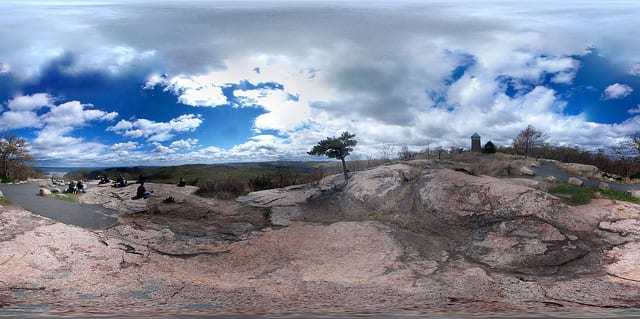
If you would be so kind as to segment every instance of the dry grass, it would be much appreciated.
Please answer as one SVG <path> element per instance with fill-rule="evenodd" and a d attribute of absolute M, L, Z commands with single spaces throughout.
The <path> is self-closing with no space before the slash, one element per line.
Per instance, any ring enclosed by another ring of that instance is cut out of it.
<path fill-rule="evenodd" d="M 512 176 L 520 175 L 519 169 L 523 166 L 529 166 L 533 159 L 525 157 L 500 153 L 490 154 L 483 154 L 475 152 L 465 152 L 460 154 L 455 154 L 452 159 L 458 162 L 462 162 L 468 164 L 472 170 L 473 169 L 476 174 L 497 177 L 506 177 L 507 175 L 508 167 L 511 167 L 510 174 Z"/>

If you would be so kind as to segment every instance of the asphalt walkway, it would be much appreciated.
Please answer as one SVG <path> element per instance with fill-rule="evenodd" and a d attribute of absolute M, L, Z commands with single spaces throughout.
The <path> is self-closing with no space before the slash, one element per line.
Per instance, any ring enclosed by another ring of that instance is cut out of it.
<path fill-rule="evenodd" d="M 532 168 L 537 176 L 555 176 L 559 180 L 563 182 L 567 182 L 570 176 L 574 176 L 561 169 L 556 165 L 552 163 L 548 162 L 542 162 L 538 168 Z M 631 190 L 635 190 L 640 188 L 640 185 L 634 185 L 615 183 L 608 183 L 610 188 L 616 190 L 624 192 Z M 597 187 L 600 182 L 599 180 L 577 177 L 583 181 L 585 186 L 592 186 Z"/>
<path fill-rule="evenodd" d="M 62 223 L 79 226 L 84 228 L 95 229 L 103 229 L 112 226 L 118 221 L 113 215 L 118 212 L 105 208 L 100 205 L 92 205 L 75 203 L 38 196 L 39 186 L 38 182 L 23 184 L 0 184 L 0 190 L 8 200 L 34 213 Z"/>

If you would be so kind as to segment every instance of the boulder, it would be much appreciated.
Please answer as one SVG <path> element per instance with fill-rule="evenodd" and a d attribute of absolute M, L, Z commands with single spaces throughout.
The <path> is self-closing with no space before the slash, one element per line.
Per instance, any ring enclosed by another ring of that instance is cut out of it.
<path fill-rule="evenodd" d="M 573 163 L 558 163 L 557 166 L 573 175 L 575 175 L 586 178 L 593 179 L 599 179 L 602 175 L 600 171 L 596 166 L 583 164 Z"/>
<path fill-rule="evenodd" d="M 547 176 L 543 179 L 547 182 L 550 183 L 557 183 L 558 181 L 558 179 L 554 176 Z"/>
<path fill-rule="evenodd" d="M 40 196 L 47 196 L 52 194 L 52 192 L 48 189 L 44 188 L 40 188 L 39 193 Z"/>
<path fill-rule="evenodd" d="M 533 176 L 535 175 L 535 173 L 531 168 L 524 166 L 520 168 L 520 172 L 522 175 Z"/>
<path fill-rule="evenodd" d="M 631 196 L 636 198 L 640 198 L 640 190 L 629 190 L 628 189 L 627 194 L 631 195 Z"/>
<path fill-rule="evenodd" d="M 1 190 L 0 192 L 0 197 L 4 197 L 4 196 Z"/>
<path fill-rule="evenodd" d="M 600 182 L 598 186 L 599 189 L 604 190 L 608 190 L 609 188 L 609 184 L 608 184 L 604 182 Z"/>
<path fill-rule="evenodd" d="M 585 183 L 580 179 L 575 177 L 571 177 L 568 179 L 568 183 L 573 185 L 580 186 L 581 186 Z"/>
<path fill-rule="evenodd" d="M 529 166 L 535 168 L 539 167 L 540 166 L 540 162 L 536 161 L 534 161 L 530 163 Z"/>
<path fill-rule="evenodd" d="M 60 193 L 62 192 L 60 188 L 52 188 L 51 191 L 53 193 Z"/>

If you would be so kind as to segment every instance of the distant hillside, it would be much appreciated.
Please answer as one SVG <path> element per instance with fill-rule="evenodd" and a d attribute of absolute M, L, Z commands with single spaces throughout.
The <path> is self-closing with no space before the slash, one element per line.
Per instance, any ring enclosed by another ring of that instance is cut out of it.
<path fill-rule="evenodd" d="M 295 162 L 268 162 L 213 164 L 192 164 L 175 166 L 149 167 L 138 166 L 134 167 L 116 167 L 104 169 L 80 169 L 69 172 L 64 178 L 73 179 L 83 178 L 90 179 L 96 179 L 106 174 L 112 181 L 121 174 L 129 181 L 134 182 L 142 175 L 147 181 L 161 183 L 177 183 L 181 177 L 190 185 L 198 185 L 204 182 L 214 182 L 231 181 L 243 183 L 247 183 L 252 179 L 263 177 L 271 179 L 275 185 L 288 185 L 307 182 L 328 175 L 340 173 L 339 162 L 318 161 L 314 162 Z"/>

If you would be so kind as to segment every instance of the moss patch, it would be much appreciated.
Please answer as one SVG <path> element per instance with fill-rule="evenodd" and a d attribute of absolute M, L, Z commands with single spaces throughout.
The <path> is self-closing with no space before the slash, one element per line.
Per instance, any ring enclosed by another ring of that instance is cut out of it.
<path fill-rule="evenodd" d="M 594 197 L 595 199 L 597 193 L 603 198 L 631 202 L 636 203 L 640 203 L 640 199 L 634 197 L 624 192 L 611 189 L 606 190 L 602 190 L 596 187 L 587 187 L 568 184 L 562 184 L 548 190 L 549 193 L 562 199 L 566 203 L 575 206 L 588 204 Z"/>

